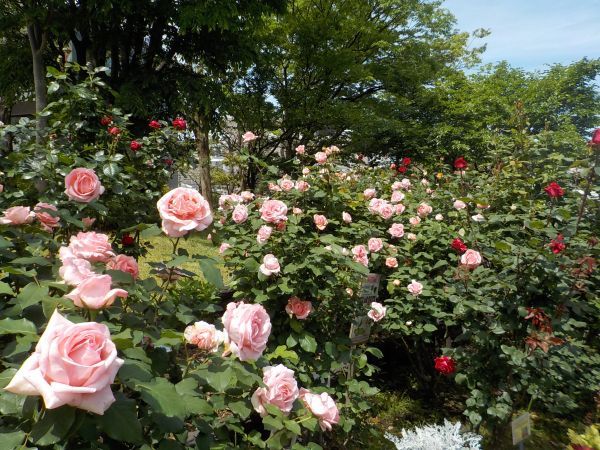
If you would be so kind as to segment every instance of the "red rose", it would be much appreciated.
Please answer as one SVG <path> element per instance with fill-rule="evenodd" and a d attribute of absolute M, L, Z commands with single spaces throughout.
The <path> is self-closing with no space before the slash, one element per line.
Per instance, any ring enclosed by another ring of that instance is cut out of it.
<path fill-rule="evenodd" d="M 548 195 L 549 197 L 554 198 L 562 197 L 564 195 L 564 191 L 559 184 L 555 182 L 551 182 L 549 185 L 544 188 L 544 190 Z"/>
<path fill-rule="evenodd" d="M 356 157 L 357 159 L 362 161 L 364 159 L 364 155 L 362 154 L 358 154 Z"/>
<path fill-rule="evenodd" d="M 132 140 L 130 144 L 130 149 L 135 152 L 139 150 L 142 146 L 142 144 L 135 140 Z"/>
<path fill-rule="evenodd" d="M 398 170 L 399 173 L 405 173 L 407 171 L 407 167 L 403 165 L 399 167 Z"/>
<path fill-rule="evenodd" d="M 592 448 L 586 445 L 578 444 L 571 444 L 571 446 L 572 450 L 593 450 Z"/>
<path fill-rule="evenodd" d="M 108 129 L 109 134 L 110 134 L 114 136 L 118 136 L 121 132 L 121 130 L 117 127 L 112 127 Z"/>
<path fill-rule="evenodd" d="M 455 372 L 455 363 L 453 359 L 447 356 L 441 356 L 434 359 L 435 364 L 435 370 L 445 375 L 449 375 Z"/>
<path fill-rule="evenodd" d="M 172 124 L 174 128 L 181 131 L 186 129 L 187 125 L 186 121 L 182 118 L 181 117 L 177 117 L 177 118 L 173 120 Z"/>
<path fill-rule="evenodd" d="M 133 237 L 127 233 L 124 233 L 121 240 L 121 244 L 124 246 L 130 246 L 134 245 L 135 240 L 134 237 Z"/>
<path fill-rule="evenodd" d="M 550 242 L 549 246 L 551 250 L 554 254 L 558 254 L 566 248 L 566 246 L 564 243 L 564 238 L 562 234 L 558 234 L 557 237 Z"/>
<path fill-rule="evenodd" d="M 155 120 L 153 120 L 149 122 L 148 126 L 154 129 L 157 129 L 161 128 L 161 124 L 157 121 Z"/>
<path fill-rule="evenodd" d="M 468 165 L 463 156 L 456 158 L 454 162 L 454 168 L 458 170 L 462 170 L 467 168 L 469 166 Z"/>
<path fill-rule="evenodd" d="M 600 145 L 600 128 L 598 128 L 594 130 L 591 141 L 589 142 L 593 145 Z"/>
<path fill-rule="evenodd" d="M 390 169 L 393 170 L 397 169 L 396 168 L 396 164 L 394 163 L 393 163 L 390 165 Z"/>
<path fill-rule="evenodd" d="M 165 164 L 168 166 L 172 166 L 174 161 L 172 160 L 174 159 L 165 159 Z"/>
<path fill-rule="evenodd" d="M 411 163 L 411 158 L 407 157 L 404 157 L 402 161 L 402 164 L 406 166 L 410 165 Z"/>
<path fill-rule="evenodd" d="M 101 125 L 103 126 L 107 126 L 111 123 L 113 119 L 112 116 L 103 116 L 100 120 Z"/>
<path fill-rule="evenodd" d="M 459 238 L 455 238 L 451 243 L 451 247 L 457 251 L 462 254 L 465 253 L 468 248 L 464 242 Z"/>

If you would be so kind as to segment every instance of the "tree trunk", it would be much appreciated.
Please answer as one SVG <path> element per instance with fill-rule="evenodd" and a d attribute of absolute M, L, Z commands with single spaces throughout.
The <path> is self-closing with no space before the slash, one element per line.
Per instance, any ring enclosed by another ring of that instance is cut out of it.
<path fill-rule="evenodd" d="M 41 113 L 47 105 L 46 71 L 45 68 L 43 54 L 46 41 L 46 32 L 41 27 L 39 23 L 35 22 L 27 25 L 27 30 L 32 54 L 33 72 L 35 92 L 36 110 L 37 114 Z M 42 130 L 47 126 L 47 118 L 42 116 L 38 116 L 37 121 L 37 143 L 41 142 L 42 138 Z"/>
<path fill-rule="evenodd" d="M 196 115 L 194 122 L 194 131 L 199 161 L 199 167 L 200 183 L 201 193 L 213 207 L 212 188 L 210 166 L 209 128 L 206 120 L 200 115 Z"/>

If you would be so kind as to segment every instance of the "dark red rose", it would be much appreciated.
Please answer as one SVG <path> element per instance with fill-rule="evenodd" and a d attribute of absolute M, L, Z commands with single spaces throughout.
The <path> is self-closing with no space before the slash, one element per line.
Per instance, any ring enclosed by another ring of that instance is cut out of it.
<path fill-rule="evenodd" d="M 401 165 L 403 166 L 398 167 L 398 173 L 402 173 L 402 174 L 406 172 L 407 171 L 407 167 L 405 165 Z"/>
<path fill-rule="evenodd" d="M 165 159 L 165 164 L 168 166 L 172 166 L 174 161 L 172 160 L 174 159 Z"/>
<path fill-rule="evenodd" d="M 406 166 L 410 165 L 411 163 L 411 158 L 409 157 L 404 157 L 402 161 L 402 164 Z"/>
<path fill-rule="evenodd" d="M 454 360 L 450 357 L 446 356 L 441 356 L 434 359 L 435 364 L 435 369 L 442 374 L 447 375 L 454 373 L 456 369 Z"/>
<path fill-rule="evenodd" d="M 179 117 L 177 117 L 177 118 L 173 120 L 172 124 L 174 128 L 181 131 L 186 129 L 187 128 L 187 124 L 185 120 L 183 118 Z"/>
<path fill-rule="evenodd" d="M 451 247 L 461 254 L 466 252 L 468 248 L 464 242 L 459 238 L 455 238 L 451 243 Z"/>
<path fill-rule="evenodd" d="M 148 125 L 150 127 L 154 129 L 157 129 L 161 128 L 161 124 L 159 122 L 155 120 L 151 120 Z"/>
<path fill-rule="evenodd" d="M 593 145 L 600 145 L 600 128 L 598 128 L 594 130 L 591 141 L 589 142 Z"/>
<path fill-rule="evenodd" d="M 130 246 L 134 245 L 135 241 L 134 237 L 133 237 L 127 233 L 124 233 L 121 240 L 121 244 L 124 246 Z"/>
<path fill-rule="evenodd" d="M 586 445 L 578 444 L 571 444 L 571 446 L 572 450 L 593 450 L 592 448 Z"/>
<path fill-rule="evenodd" d="M 463 156 L 456 158 L 454 162 L 454 168 L 458 170 L 462 170 L 467 168 L 469 166 L 468 165 Z"/>
<path fill-rule="evenodd" d="M 549 246 L 551 250 L 554 254 L 557 254 L 563 251 L 566 247 L 562 234 L 558 234 L 557 237 L 550 242 Z"/>
<path fill-rule="evenodd" d="M 135 140 L 132 140 L 130 144 L 130 149 L 135 152 L 139 150 L 142 146 L 143 145 L 139 142 Z"/>
<path fill-rule="evenodd" d="M 121 130 L 117 127 L 112 127 L 108 129 L 109 134 L 113 135 L 114 136 L 118 136 L 121 132 Z"/>
<path fill-rule="evenodd" d="M 390 169 L 392 170 L 396 170 L 396 165 L 397 164 L 393 163 L 390 165 Z"/>
<path fill-rule="evenodd" d="M 113 119 L 112 116 L 103 116 L 100 120 L 100 122 L 102 126 L 107 126 L 111 123 Z"/>
<path fill-rule="evenodd" d="M 276 224 L 276 229 L 279 231 L 285 231 L 286 229 L 286 223 L 285 221 L 281 221 Z"/>
<path fill-rule="evenodd" d="M 544 190 L 548 195 L 549 197 L 554 198 L 562 197 L 564 195 L 564 191 L 559 184 L 555 182 L 551 182 L 549 185 L 544 188 Z"/>
<path fill-rule="evenodd" d="M 359 160 L 362 161 L 364 159 L 364 155 L 363 154 L 359 154 L 355 157 Z"/>

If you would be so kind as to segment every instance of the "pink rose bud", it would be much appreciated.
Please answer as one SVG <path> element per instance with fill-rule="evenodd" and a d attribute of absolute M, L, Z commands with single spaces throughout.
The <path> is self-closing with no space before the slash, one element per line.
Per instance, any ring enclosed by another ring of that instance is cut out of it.
<path fill-rule="evenodd" d="M 316 214 L 313 217 L 314 222 L 318 230 L 323 231 L 326 227 L 328 223 L 327 219 L 324 215 L 320 215 Z"/>
<path fill-rule="evenodd" d="M 0 224 L 7 225 L 20 225 L 27 224 L 33 222 L 35 217 L 35 213 L 31 211 L 30 207 L 19 206 L 15 206 L 5 210 L 2 217 L 0 217 Z"/>
<path fill-rule="evenodd" d="M 219 248 L 219 253 L 222 254 L 228 249 L 231 248 L 231 245 L 227 243 L 222 243 Z"/>
<path fill-rule="evenodd" d="M 352 216 L 348 213 L 344 211 L 342 214 L 342 218 L 345 223 L 352 223 Z"/>
<path fill-rule="evenodd" d="M 438 213 L 437 215 L 436 213 L 435 220 L 438 221 L 442 221 L 444 220 L 444 216 L 443 215 Z"/>
<path fill-rule="evenodd" d="M 396 279 L 394 280 L 393 280 L 392 284 L 397 287 L 401 285 L 401 281 L 397 279 Z"/>
<path fill-rule="evenodd" d="M 453 207 L 457 210 L 461 210 L 466 208 L 467 207 L 466 203 L 460 200 L 456 200 L 453 204 Z"/>
<path fill-rule="evenodd" d="M 298 215 L 303 213 L 302 209 L 295 207 L 292 209 L 292 213 L 295 215 Z"/>
<path fill-rule="evenodd" d="M 415 241 L 417 238 L 416 234 L 412 233 L 407 233 L 406 236 L 407 239 L 411 241 Z"/>

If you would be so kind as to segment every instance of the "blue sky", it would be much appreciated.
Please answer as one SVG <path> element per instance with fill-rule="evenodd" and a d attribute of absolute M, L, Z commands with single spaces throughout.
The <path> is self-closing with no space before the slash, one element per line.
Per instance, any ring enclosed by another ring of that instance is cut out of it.
<path fill-rule="evenodd" d="M 446 0 L 443 5 L 457 17 L 457 27 L 462 31 L 472 31 L 478 28 L 487 28 L 493 33 L 482 41 L 487 43 L 487 49 L 482 58 L 484 63 L 507 60 L 511 65 L 529 70 L 544 69 L 547 64 L 556 63 L 567 64 L 585 57 L 592 58 L 600 58 L 600 0 Z"/>

